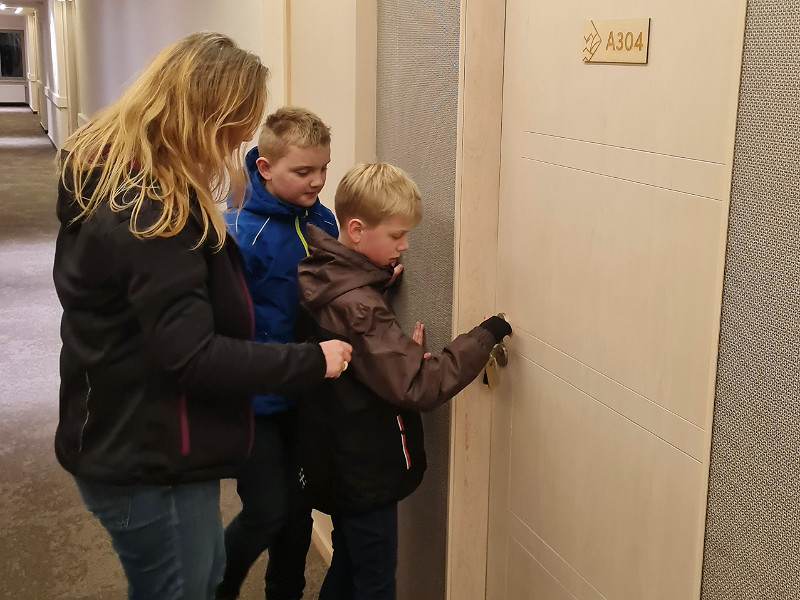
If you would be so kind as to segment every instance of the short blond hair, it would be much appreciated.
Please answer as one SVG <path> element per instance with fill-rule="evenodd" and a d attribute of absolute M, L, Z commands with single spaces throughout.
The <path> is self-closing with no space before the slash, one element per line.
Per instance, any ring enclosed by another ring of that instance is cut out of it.
<path fill-rule="evenodd" d="M 330 128 L 313 112 L 301 107 L 286 106 L 279 109 L 267 117 L 261 131 L 258 142 L 258 155 L 272 161 L 277 161 L 286 155 L 290 146 L 301 148 L 312 148 L 329 145 L 331 141 Z"/>
<path fill-rule="evenodd" d="M 202 241 L 213 231 L 216 235 L 215 245 L 220 248 L 225 238 L 225 223 L 216 204 L 230 195 L 240 205 L 248 182 L 243 174 L 243 141 L 254 132 L 263 117 L 266 104 L 268 70 L 256 55 L 242 49 L 229 36 L 211 32 L 200 32 L 186 36 L 162 50 L 140 76 L 117 100 L 65 140 L 65 153 L 61 158 L 61 176 L 65 185 L 73 192 L 81 210 L 78 220 L 88 219 L 102 203 L 109 203 L 113 210 L 132 209 L 130 228 L 134 235 L 144 238 L 174 236 L 183 229 L 192 211 L 192 194 L 196 196 L 203 228 Z M 155 200 L 161 211 L 154 223 L 139 224 L 137 217 L 147 199 Z M 96 182 L 91 190 L 84 191 L 96 177 Z"/>
<path fill-rule="evenodd" d="M 343 229 L 349 219 L 357 218 L 362 220 L 369 226 L 374 226 L 391 217 L 398 216 L 408 219 L 413 225 L 417 225 L 422 217 L 422 203 L 417 185 L 402 169 L 387 163 L 359 163 L 350 169 L 340 181 L 335 194 L 335 212 Z"/>

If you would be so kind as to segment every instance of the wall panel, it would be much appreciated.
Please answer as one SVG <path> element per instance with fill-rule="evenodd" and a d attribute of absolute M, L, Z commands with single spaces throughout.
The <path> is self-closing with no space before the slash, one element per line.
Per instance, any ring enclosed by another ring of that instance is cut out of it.
<path fill-rule="evenodd" d="M 800 366 L 800 86 L 800 0 L 749 0 L 747 14 L 730 213 L 712 448 L 702 594 L 702 600 L 780 600 L 800 597 Z"/>
<path fill-rule="evenodd" d="M 394 306 L 404 328 L 410 334 L 415 319 L 425 323 L 429 350 L 437 352 L 451 339 L 452 327 L 456 151 L 460 3 L 456 0 L 381 0 L 378 8 L 377 159 L 395 164 L 408 172 L 420 188 L 425 212 L 422 224 L 409 235 L 411 248 L 403 259 L 406 269 Z M 429 466 L 421 487 L 411 498 L 401 504 L 398 582 L 398 600 L 443 599 L 445 591 L 449 429 L 449 407 L 445 406 L 423 417 Z"/>

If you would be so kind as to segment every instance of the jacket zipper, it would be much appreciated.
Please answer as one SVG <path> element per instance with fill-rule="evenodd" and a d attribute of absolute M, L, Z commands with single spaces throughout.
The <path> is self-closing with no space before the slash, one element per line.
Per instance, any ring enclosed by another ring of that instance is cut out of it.
<path fill-rule="evenodd" d="M 189 429 L 186 402 L 186 397 L 184 393 L 181 393 L 178 398 L 178 404 L 180 425 L 181 441 L 181 454 L 186 457 L 190 452 Z"/>
<path fill-rule="evenodd" d="M 406 437 L 406 433 L 404 428 L 404 424 L 401 416 L 397 414 L 397 421 L 399 429 L 401 436 L 401 442 L 406 464 L 406 469 L 410 471 L 411 465 L 411 461 L 407 446 Z"/>
<path fill-rule="evenodd" d="M 306 256 L 310 256 L 308 245 L 300 229 L 299 216 L 295 216 L 295 226 L 296 232 L 305 250 Z M 308 212 L 306 210 L 305 216 L 307 217 Z"/>
<path fill-rule="evenodd" d="M 85 402 L 86 410 L 86 417 L 84 422 L 81 428 L 79 440 L 79 445 L 78 452 L 81 453 L 83 447 L 84 435 L 85 429 L 88 423 L 90 414 L 89 407 L 89 399 L 91 392 L 91 385 L 89 380 L 88 371 L 85 375 L 87 386 L 87 390 Z"/>

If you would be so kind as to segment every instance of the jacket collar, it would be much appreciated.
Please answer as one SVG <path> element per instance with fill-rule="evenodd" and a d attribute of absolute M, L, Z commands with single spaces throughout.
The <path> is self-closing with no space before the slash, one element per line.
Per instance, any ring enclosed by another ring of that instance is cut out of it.
<path fill-rule="evenodd" d="M 298 273 L 302 302 L 310 309 L 326 304 L 337 297 L 351 290 L 367 286 L 375 287 L 381 291 L 385 289 L 394 274 L 391 266 L 380 266 L 358 252 L 348 248 L 319 228 L 309 224 L 306 230 L 306 237 L 311 255 L 300 262 Z"/>

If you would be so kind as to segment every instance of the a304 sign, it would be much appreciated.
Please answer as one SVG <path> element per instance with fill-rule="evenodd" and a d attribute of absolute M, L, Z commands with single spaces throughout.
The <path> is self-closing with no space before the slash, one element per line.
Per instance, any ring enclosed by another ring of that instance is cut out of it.
<path fill-rule="evenodd" d="M 584 22 L 584 37 L 583 61 L 587 63 L 612 63 L 647 64 L 648 57 L 650 18 L 644 19 L 592 20 Z"/>

